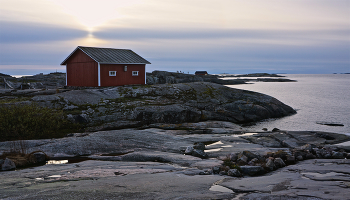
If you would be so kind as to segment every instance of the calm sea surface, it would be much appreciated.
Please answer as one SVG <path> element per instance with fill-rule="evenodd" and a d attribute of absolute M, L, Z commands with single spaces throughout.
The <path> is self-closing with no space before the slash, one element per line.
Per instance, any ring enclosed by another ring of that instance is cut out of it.
<path fill-rule="evenodd" d="M 274 128 L 278 128 L 284 130 L 294 130 L 323 131 L 350 134 L 350 74 L 342 74 L 312 75 L 289 74 L 285 77 L 299 82 L 258 82 L 253 84 L 241 85 L 233 85 L 228 87 L 253 91 L 266 94 L 276 98 L 286 104 L 297 110 L 297 114 L 283 118 L 267 120 L 250 127 L 248 127 L 260 132 L 262 128 L 267 128 L 270 130 Z M 317 124 L 318 121 L 333 122 L 344 124 L 344 126 L 329 126 Z"/>

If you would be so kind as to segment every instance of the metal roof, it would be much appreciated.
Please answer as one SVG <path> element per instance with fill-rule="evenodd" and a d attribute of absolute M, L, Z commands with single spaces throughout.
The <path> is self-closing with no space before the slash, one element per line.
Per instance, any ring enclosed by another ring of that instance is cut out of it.
<path fill-rule="evenodd" d="M 87 55 L 97 62 L 101 64 L 151 64 L 151 63 L 137 54 L 131 50 L 127 49 L 102 48 L 94 47 L 85 47 L 79 46 L 60 64 L 65 66 L 65 62 L 79 49 L 85 53 Z"/>

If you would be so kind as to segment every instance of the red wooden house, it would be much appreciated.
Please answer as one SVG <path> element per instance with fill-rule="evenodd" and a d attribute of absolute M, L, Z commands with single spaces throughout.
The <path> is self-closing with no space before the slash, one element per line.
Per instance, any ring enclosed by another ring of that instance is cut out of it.
<path fill-rule="evenodd" d="M 125 49 L 102 48 L 78 46 L 60 65 L 66 65 L 66 86 L 86 86 L 90 87 L 107 86 L 116 86 L 138 84 L 146 84 L 146 64 L 152 64 L 131 50 Z"/>

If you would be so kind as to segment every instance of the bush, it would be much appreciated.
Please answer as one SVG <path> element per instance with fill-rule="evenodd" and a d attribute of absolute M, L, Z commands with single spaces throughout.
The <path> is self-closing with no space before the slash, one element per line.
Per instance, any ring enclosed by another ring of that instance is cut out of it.
<path fill-rule="evenodd" d="M 58 110 L 42 107 L 40 107 L 35 104 L 31 104 L 27 105 L 22 105 L 0 106 L 0 132 L 1 134 L 0 141 L 18 140 L 35 139 L 39 139 L 59 137 L 63 136 L 63 129 L 71 128 L 71 124 L 64 118 L 63 110 Z"/>

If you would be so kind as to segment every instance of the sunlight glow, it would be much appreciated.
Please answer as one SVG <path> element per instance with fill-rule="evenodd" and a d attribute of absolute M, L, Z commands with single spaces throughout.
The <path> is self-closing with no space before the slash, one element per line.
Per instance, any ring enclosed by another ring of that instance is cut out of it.
<path fill-rule="evenodd" d="M 140 2 L 142 0 L 130 0 L 126 1 L 122 0 L 101 0 L 97 1 L 93 0 L 50 0 L 61 6 L 64 12 L 75 17 L 79 23 L 86 27 L 87 30 L 91 33 L 99 26 L 103 25 L 107 22 L 113 20 L 118 19 L 123 17 L 118 10 L 127 7 L 131 6 Z"/>

